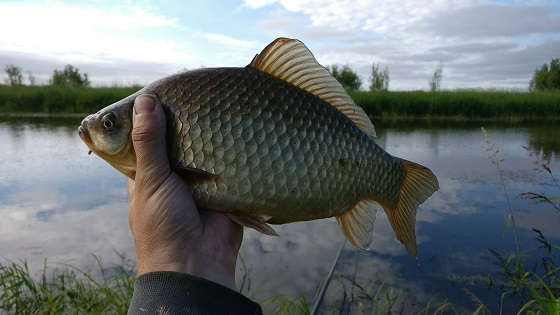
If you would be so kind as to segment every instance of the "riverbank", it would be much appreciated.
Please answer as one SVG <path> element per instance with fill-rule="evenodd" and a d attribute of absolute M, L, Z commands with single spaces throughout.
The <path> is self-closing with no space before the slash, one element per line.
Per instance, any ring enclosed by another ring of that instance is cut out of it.
<path fill-rule="evenodd" d="M 497 91 L 457 90 L 432 92 L 422 91 L 385 91 L 379 92 L 353 91 L 349 93 L 358 105 L 362 106 L 371 118 L 396 119 L 451 119 L 455 120 L 490 119 L 527 120 L 554 119 L 560 119 L 560 92 L 513 92 Z M 0 86 L 0 114 L 14 116 L 41 113 L 52 115 L 71 114 L 81 115 L 94 112 L 139 90 L 142 87 L 97 87 L 67 88 L 51 86 L 22 86 L 16 87 Z"/>
<path fill-rule="evenodd" d="M 141 89 L 139 86 L 127 87 L 92 87 L 70 88 L 51 86 L 19 86 L 15 87 L 5 86 L 0 86 L 0 113 L 9 113 L 13 115 L 24 113 L 73 114 L 92 113 Z"/>
<path fill-rule="evenodd" d="M 551 119 L 560 117 L 560 92 L 516 92 L 494 91 L 462 90 L 454 91 L 439 91 L 435 92 L 421 91 L 394 91 L 372 92 L 358 91 L 350 92 L 351 97 L 371 116 L 384 118 L 423 117 L 431 119 L 451 118 L 459 120 L 464 119 Z"/>

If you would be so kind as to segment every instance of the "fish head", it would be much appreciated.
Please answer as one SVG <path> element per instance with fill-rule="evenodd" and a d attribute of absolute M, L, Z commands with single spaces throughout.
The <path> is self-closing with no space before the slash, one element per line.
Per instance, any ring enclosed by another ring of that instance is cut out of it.
<path fill-rule="evenodd" d="M 79 136 L 85 143 L 92 152 L 99 156 L 125 175 L 134 179 L 136 164 L 135 152 L 131 141 L 132 119 L 132 114 L 134 97 L 128 97 L 102 109 L 96 113 L 89 115 L 83 119 L 78 129 Z"/>

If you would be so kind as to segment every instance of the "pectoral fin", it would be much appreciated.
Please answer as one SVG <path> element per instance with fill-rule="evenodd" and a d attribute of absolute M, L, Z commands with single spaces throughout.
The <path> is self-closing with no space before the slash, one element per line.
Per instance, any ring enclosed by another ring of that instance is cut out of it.
<path fill-rule="evenodd" d="M 249 227 L 254 229 L 264 234 L 274 236 L 278 236 L 278 235 L 271 226 L 265 222 L 271 217 L 265 216 L 261 216 L 244 214 L 240 213 L 229 213 L 228 216 L 231 220 L 243 226 Z"/>
<path fill-rule="evenodd" d="M 211 173 L 200 169 L 187 167 L 176 167 L 172 169 L 182 178 L 186 181 L 189 182 L 193 182 L 205 180 L 212 179 L 218 176 L 219 175 L 213 174 Z"/>

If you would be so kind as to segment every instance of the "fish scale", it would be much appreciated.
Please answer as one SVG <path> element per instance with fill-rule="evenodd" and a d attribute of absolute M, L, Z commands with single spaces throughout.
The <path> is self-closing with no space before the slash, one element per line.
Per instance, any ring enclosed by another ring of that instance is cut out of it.
<path fill-rule="evenodd" d="M 391 201 L 396 198 L 398 185 L 387 184 L 387 179 L 400 183 L 403 172 L 401 163 L 382 150 L 341 113 L 313 95 L 266 74 L 250 68 L 217 68 L 187 72 L 156 82 L 145 89 L 158 95 L 168 114 L 170 136 L 168 146 L 172 166 L 194 168 L 219 175 L 216 179 L 192 183 L 193 196 L 201 207 L 227 212 L 257 212 L 271 217 L 270 222 L 283 223 L 337 215 L 347 210 L 362 198 L 376 193 Z M 258 86 L 251 89 L 243 88 L 252 85 Z"/>

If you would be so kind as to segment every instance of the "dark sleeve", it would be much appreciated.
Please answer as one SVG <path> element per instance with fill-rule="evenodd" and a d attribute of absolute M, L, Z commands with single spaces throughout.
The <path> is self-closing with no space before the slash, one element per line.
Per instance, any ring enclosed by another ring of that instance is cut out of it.
<path fill-rule="evenodd" d="M 129 307 L 128 314 L 263 314 L 260 306 L 241 294 L 226 287 L 205 279 L 182 273 L 166 271 L 148 273 L 140 276 L 136 279 L 133 296 Z"/>

